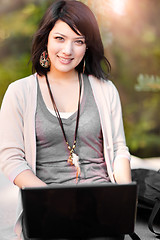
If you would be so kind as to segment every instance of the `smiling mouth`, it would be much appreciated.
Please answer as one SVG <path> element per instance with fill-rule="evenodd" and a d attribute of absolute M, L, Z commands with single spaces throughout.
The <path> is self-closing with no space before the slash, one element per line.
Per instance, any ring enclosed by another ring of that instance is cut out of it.
<path fill-rule="evenodd" d="M 65 64 L 69 64 L 73 59 L 74 58 L 66 58 L 58 56 L 59 59 L 61 63 Z"/>

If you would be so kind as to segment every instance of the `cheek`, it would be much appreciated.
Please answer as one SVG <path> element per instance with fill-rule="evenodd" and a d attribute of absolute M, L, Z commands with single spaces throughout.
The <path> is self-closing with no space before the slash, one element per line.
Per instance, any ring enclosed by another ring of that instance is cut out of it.
<path fill-rule="evenodd" d="M 50 46 L 52 45 L 48 45 L 47 50 L 48 48 L 48 54 L 51 55 L 55 54 L 56 52 L 56 48 L 54 47 L 52 46 L 54 45 Z"/>
<path fill-rule="evenodd" d="M 82 59 L 84 57 L 86 50 L 86 48 L 81 48 L 83 49 L 78 49 L 77 54 L 77 56 L 80 56 L 78 57 Z"/>
<path fill-rule="evenodd" d="M 49 42 L 48 40 L 47 51 L 48 49 L 48 54 L 51 55 L 55 54 L 60 51 L 60 46 L 53 41 L 51 39 Z"/>

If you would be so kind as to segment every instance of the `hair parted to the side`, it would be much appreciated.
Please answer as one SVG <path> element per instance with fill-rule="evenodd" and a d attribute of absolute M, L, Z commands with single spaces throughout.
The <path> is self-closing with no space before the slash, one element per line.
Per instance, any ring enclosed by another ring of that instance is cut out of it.
<path fill-rule="evenodd" d="M 99 28 L 95 17 L 91 10 L 86 5 L 81 2 L 74 0 L 56 0 L 47 10 L 43 17 L 41 21 L 38 29 L 34 36 L 32 47 L 32 54 L 31 58 L 32 62 L 32 68 L 33 72 L 37 72 L 41 76 L 46 74 L 51 68 L 44 68 L 40 65 L 39 60 L 41 55 L 43 51 L 47 50 L 48 38 L 50 32 L 54 26 L 57 20 L 61 20 L 68 24 L 75 33 L 81 32 L 80 33 L 85 36 L 85 38 L 87 49 L 84 58 L 76 68 L 77 72 L 83 72 L 83 66 L 85 60 L 85 74 L 94 76 L 100 78 L 107 79 L 109 72 L 110 74 L 111 67 L 110 63 L 104 55 L 104 49 L 100 34 Z M 107 72 L 102 69 L 107 68 Z"/>

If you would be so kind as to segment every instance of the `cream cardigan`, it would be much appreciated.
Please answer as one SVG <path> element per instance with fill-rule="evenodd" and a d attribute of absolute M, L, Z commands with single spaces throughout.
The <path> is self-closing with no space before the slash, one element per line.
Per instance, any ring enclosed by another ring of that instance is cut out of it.
<path fill-rule="evenodd" d="M 2 103 L 0 115 L 0 166 L 5 175 L 13 182 L 17 175 L 27 169 L 32 169 L 33 172 L 36 172 L 36 147 L 35 124 L 35 116 L 37 101 L 37 87 L 36 74 L 16 81 L 10 84 L 7 90 Z M 130 155 L 126 145 L 122 117 L 121 106 L 118 93 L 115 87 L 111 81 L 106 81 L 97 79 L 90 75 L 89 78 L 95 99 L 99 111 L 104 141 L 104 155 L 109 176 L 112 182 L 114 182 L 113 173 L 113 163 L 116 158 L 124 157 L 130 159 Z M 15 230 L 20 240 L 21 230 L 20 218 L 22 211 L 21 203 L 19 200 L 19 206 L 18 211 L 17 222 Z"/>

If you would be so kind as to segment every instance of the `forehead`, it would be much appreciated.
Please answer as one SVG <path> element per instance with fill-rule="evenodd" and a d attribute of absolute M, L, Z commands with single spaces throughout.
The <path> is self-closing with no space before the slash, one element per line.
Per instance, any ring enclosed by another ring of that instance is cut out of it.
<path fill-rule="evenodd" d="M 80 34 L 78 34 L 72 30 L 70 26 L 65 22 L 61 20 L 58 20 L 55 24 L 50 33 L 54 34 L 58 33 L 56 34 L 61 34 L 66 36 L 70 36 L 74 38 L 75 37 L 84 37 L 78 30 L 77 28 L 76 31 Z"/>

